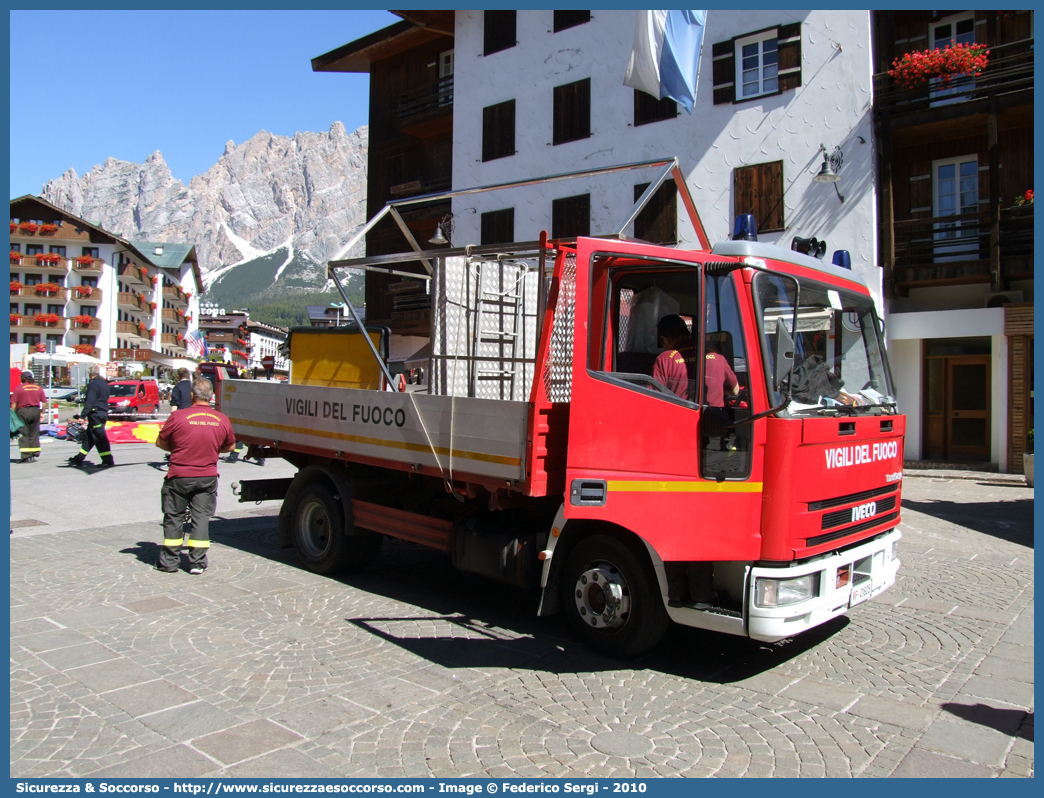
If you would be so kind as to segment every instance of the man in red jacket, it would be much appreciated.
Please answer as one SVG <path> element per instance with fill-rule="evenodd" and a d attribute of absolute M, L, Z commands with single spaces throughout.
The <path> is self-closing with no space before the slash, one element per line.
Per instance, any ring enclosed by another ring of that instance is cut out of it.
<path fill-rule="evenodd" d="M 180 561 L 180 552 L 183 541 L 183 522 L 186 509 L 191 510 L 191 533 L 188 541 L 190 574 L 202 574 L 208 566 L 209 520 L 216 507 L 218 480 L 218 454 L 232 451 L 235 445 L 234 434 L 228 417 L 209 407 L 214 388 L 208 380 L 196 380 L 191 387 L 191 406 L 172 412 L 155 441 L 158 448 L 171 453 L 170 465 L 161 492 L 164 536 L 156 568 L 164 572 L 177 572 Z"/>

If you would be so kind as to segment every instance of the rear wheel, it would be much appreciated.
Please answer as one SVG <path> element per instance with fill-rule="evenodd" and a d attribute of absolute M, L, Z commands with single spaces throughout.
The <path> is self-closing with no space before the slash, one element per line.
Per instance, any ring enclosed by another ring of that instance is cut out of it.
<path fill-rule="evenodd" d="M 356 535 L 346 534 L 345 512 L 340 498 L 324 485 L 318 482 L 306 486 L 297 497 L 292 517 L 292 541 L 298 556 L 306 567 L 315 573 L 329 574 L 362 568 L 371 563 L 379 553 L 383 539 L 381 535 L 369 532 Z"/>
<path fill-rule="evenodd" d="M 562 579 L 562 606 L 575 633 L 586 646 L 603 654 L 624 658 L 639 656 L 654 647 L 661 639 L 669 624 L 655 575 L 647 559 L 625 543 L 615 538 L 603 535 L 594 535 L 581 541 L 568 557 Z"/>

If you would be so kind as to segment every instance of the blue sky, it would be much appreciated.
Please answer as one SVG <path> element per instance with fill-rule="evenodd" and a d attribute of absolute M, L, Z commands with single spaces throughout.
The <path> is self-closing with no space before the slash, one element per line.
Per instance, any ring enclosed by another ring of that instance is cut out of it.
<path fill-rule="evenodd" d="M 72 168 L 81 176 L 109 157 L 139 163 L 159 149 L 175 178 L 185 182 L 210 168 L 220 157 L 228 140 L 240 144 L 261 130 L 289 137 L 299 131 L 325 131 L 338 120 L 350 131 L 367 122 L 368 74 L 312 73 L 310 59 L 400 20 L 387 11 L 10 11 L 11 81 L 10 197 L 39 193 L 44 183 Z"/>

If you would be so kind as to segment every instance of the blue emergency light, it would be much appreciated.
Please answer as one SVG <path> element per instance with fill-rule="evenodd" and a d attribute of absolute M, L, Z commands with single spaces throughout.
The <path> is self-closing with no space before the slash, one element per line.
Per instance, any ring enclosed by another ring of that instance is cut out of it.
<path fill-rule="evenodd" d="M 733 240 L 740 240 L 757 241 L 757 228 L 755 219 L 753 214 L 740 214 L 736 217 L 733 236 Z"/>
<path fill-rule="evenodd" d="M 845 250 L 837 250 L 833 253 L 832 264 L 844 269 L 851 270 L 851 259 L 849 251 Z"/>

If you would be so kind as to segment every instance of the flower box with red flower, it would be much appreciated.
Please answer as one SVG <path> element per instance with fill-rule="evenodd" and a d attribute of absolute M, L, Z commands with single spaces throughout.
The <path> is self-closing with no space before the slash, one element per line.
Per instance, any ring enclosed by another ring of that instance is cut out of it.
<path fill-rule="evenodd" d="M 97 350 L 93 345 L 89 344 L 79 344 L 74 347 L 74 351 L 79 354 L 91 356 L 95 355 Z"/>
<path fill-rule="evenodd" d="M 1013 206 L 1022 208 L 1027 207 L 1032 207 L 1034 203 L 1034 193 L 1032 189 L 1029 189 L 1022 195 L 1016 198 Z"/>
<path fill-rule="evenodd" d="M 18 325 L 21 317 L 21 314 L 14 312 L 10 314 L 10 322 L 12 326 Z"/>
<path fill-rule="evenodd" d="M 156 332 L 155 328 L 149 328 L 147 332 L 147 334 L 148 338 L 153 339 L 155 338 L 155 334 Z"/>
<path fill-rule="evenodd" d="M 178 344 L 180 344 L 184 341 L 184 337 L 181 333 L 177 333 L 176 336 L 176 340 Z"/>
<path fill-rule="evenodd" d="M 59 229 L 57 225 L 49 223 L 41 224 L 38 231 L 40 235 L 52 235 L 56 233 Z"/>
<path fill-rule="evenodd" d="M 41 326 L 56 326 L 60 318 L 57 314 L 51 313 L 36 313 L 33 317 L 34 323 Z"/>
<path fill-rule="evenodd" d="M 248 360 L 249 356 L 246 352 L 237 349 L 232 351 L 232 355 L 240 358 L 244 360 Z"/>
<path fill-rule="evenodd" d="M 94 256 L 88 255 L 83 255 L 76 257 L 75 261 L 78 266 L 85 267 L 89 267 L 93 265 L 95 260 Z"/>
<path fill-rule="evenodd" d="M 89 286 L 80 285 L 75 287 L 75 293 L 78 298 L 90 298 L 95 290 L 93 287 Z"/>
<path fill-rule="evenodd" d="M 888 73 L 901 87 L 912 89 L 937 78 L 948 85 L 954 77 L 964 75 L 973 77 L 979 74 L 988 64 L 989 51 L 985 45 L 961 43 L 952 45 L 945 48 L 910 53 L 895 59 Z"/>
<path fill-rule="evenodd" d="M 18 223 L 14 222 L 10 222 L 10 233 L 13 234 L 15 233 L 19 226 Z"/>
<path fill-rule="evenodd" d="M 39 228 L 35 223 L 27 221 L 19 223 L 18 228 L 21 233 L 29 235 L 34 235 Z"/>
<path fill-rule="evenodd" d="M 20 292 L 25 286 L 20 281 L 12 280 L 10 284 L 11 284 L 11 293 L 16 294 Z"/>
<path fill-rule="evenodd" d="M 18 252 L 12 250 L 10 254 L 10 264 L 20 264 L 22 259 L 22 253 Z"/>
<path fill-rule="evenodd" d="M 157 308 L 157 303 L 155 302 L 150 302 L 149 304 L 151 312 L 155 312 Z"/>
<path fill-rule="evenodd" d="M 47 282 L 37 284 L 33 287 L 36 294 L 44 296 L 55 296 L 62 287 L 57 283 Z"/>
<path fill-rule="evenodd" d="M 35 255 L 35 260 L 38 265 L 57 265 L 62 261 L 62 256 L 57 253 L 41 253 Z"/>
<path fill-rule="evenodd" d="M 35 346 L 35 353 L 46 353 L 46 345 L 43 343 L 37 343 Z"/>
<path fill-rule="evenodd" d="M 94 317 L 86 314 L 81 314 L 72 317 L 71 322 L 72 320 L 74 326 L 81 327 L 89 327 L 94 320 Z"/>

